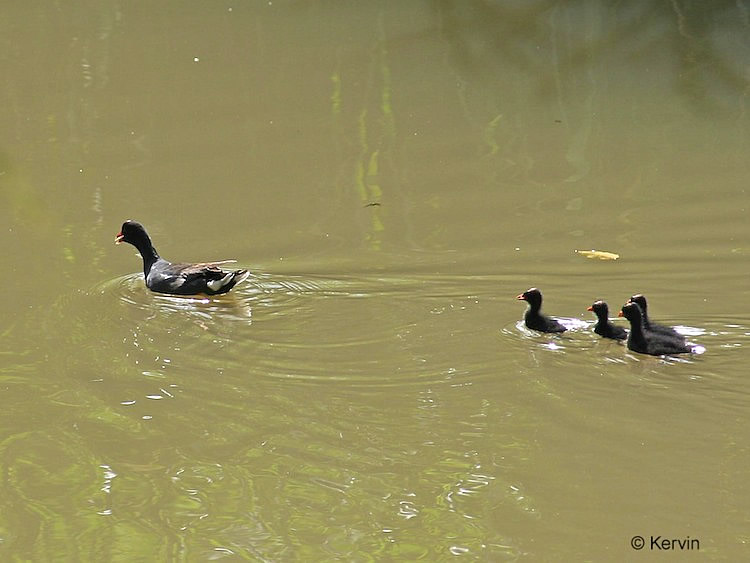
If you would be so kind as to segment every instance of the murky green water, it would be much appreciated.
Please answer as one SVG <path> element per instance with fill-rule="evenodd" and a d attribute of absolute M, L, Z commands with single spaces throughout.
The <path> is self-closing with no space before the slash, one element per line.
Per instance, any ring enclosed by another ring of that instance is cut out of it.
<path fill-rule="evenodd" d="M 0 130 L 0 239 L 4 252 L 4 312 L 0 327 L 0 556 L 9 561 L 396 560 L 620 560 L 664 555 L 650 538 L 700 541 L 689 545 L 709 560 L 747 558 L 750 446 L 748 236 L 750 6 L 744 3 L 456 2 L 166 2 L 137 6 L 110 0 L 96 3 L 14 3 L 0 19 Z M 163 257 L 183 261 L 235 258 L 254 275 L 221 299 L 173 298 L 146 291 L 135 249 L 111 243 L 128 217 L 145 223 Z M 605 298 L 614 312 L 636 291 L 648 295 L 653 318 L 684 327 L 705 354 L 668 360 L 639 356 L 592 334 L 591 302 Z M 532 285 L 543 289 L 546 311 L 574 324 L 564 336 L 533 335 L 519 323 L 525 307 L 514 296 Z M 619 261 L 587 260 L 575 248 L 619 253 Z M 646 539 L 641 552 L 630 547 L 636 534 Z"/>

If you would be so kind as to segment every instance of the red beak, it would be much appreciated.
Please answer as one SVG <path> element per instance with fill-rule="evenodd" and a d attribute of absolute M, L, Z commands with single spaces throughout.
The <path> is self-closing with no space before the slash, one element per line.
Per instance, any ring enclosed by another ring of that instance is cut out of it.
<path fill-rule="evenodd" d="M 624 314 L 621 309 L 618 314 L 618 317 L 624 317 Z"/>
<path fill-rule="evenodd" d="M 521 294 L 517 296 L 516 299 L 521 300 L 525 300 L 525 298 L 523 294 Z"/>
<path fill-rule="evenodd" d="M 115 244 L 119 244 L 123 241 L 124 237 L 124 236 L 120 231 L 115 238 Z"/>
<path fill-rule="evenodd" d="M 587 309 L 587 311 L 593 311 L 593 306 L 589 306 Z"/>

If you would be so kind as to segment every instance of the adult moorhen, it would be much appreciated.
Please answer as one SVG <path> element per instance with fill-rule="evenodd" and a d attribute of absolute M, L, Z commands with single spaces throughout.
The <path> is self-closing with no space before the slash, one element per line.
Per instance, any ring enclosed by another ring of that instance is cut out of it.
<path fill-rule="evenodd" d="M 606 338 L 617 340 L 625 340 L 627 337 L 627 331 L 622 327 L 614 325 L 609 321 L 608 314 L 608 307 L 607 303 L 601 300 L 597 300 L 586 310 L 593 311 L 596 315 L 598 320 L 594 327 L 594 332 Z"/>
<path fill-rule="evenodd" d="M 528 328 L 542 332 L 549 333 L 563 333 L 567 328 L 556 320 L 542 314 L 540 312 L 542 301 L 542 293 L 536 288 L 530 288 L 523 293 L 517 296 L 517 300 L 524 300 L 528 303 L 528 307 L 524 315 L 525 324 Z"/>
<path fill-rule="evenodd" d="M 229 271 L 221 269 L 218 265 L 236 261 L 230 260 L 215 262 L 189 264 L 185 263 L 170 263 L 159 256 L 143 226 L 138 222 L 127 220 L 114 240 L 116 244 L 126 242 L 136 247 L 143 259 L 144 273 L 146 285 L 151 291 L 168 294 L 181 295 L 195 295 L 199 294 L 214 295 L 226 293 L 238 283 L 246 279 L 250 273 L 244 269 Z"/>
<path fill-rule="evenodd" d="M 636 302 L 630 301 L 622 307 L 618 316 L 626 318 L 630 323 L 631 328 L 627 340 L 627 347 L 631 350 L 635 352 L 657 356 L 666 355 L 671 355 L 692 352 L 692 348 L 686 344 L 678 341 L 671 337 L 653 332 L 644 332 L 643 325 L 643 315 L 640 307 Z"/>

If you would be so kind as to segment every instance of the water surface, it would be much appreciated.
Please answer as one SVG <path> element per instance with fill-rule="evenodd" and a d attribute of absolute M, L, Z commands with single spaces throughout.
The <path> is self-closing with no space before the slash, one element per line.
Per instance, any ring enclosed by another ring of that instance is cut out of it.
<path fill-rule="evenodd" d="M 740 3 L 450 2 L 335 4 L 324 2 L 168 2 L 140 7 L 110 1 L 71 6 L 17 3 L 0 20 L 2 87 L 0 163 L 0 232 L 6 273 L 0 368 L 3 399 L 0 451 L 0 553 L 7 560 L 450 560 L 618 560 L 635 557 L 631 537 L 652 537 L 698 539 L 703 557 L 734 560 L 747 556 L 749 399 L 745 371 L 750 324 L 748 281 L 748 7 Z M 182 298 L 152 294 L 143 286 L 140 259 L 131 246 L 111 244 L 122 222 L 130 218 L 145 223 L 163 257 L 180 261 L 234 258 L 254 274 L 247 282 L 221 298 Z M 681 326 L 706 353 L 677 358 L 647 358 L 592 333 L 591 302 L 606 299 L 614 315 L 630 294 L 646 293 L 654 319 Z M 543 289 L 546 312 L 566 319 L 572 329 L 560 336 L 535 334 L 519 323 L 525 306 L 514 297 L 532 285 Z M 617 252 L 617 261 L 586 259 L 575 249 Z"/>

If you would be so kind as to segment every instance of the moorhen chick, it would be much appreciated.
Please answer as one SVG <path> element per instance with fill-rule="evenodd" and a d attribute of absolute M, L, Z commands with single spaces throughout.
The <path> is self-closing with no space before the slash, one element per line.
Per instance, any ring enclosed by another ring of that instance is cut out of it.
<path fill-rule="evenodd" d="M 641 294 L 636 294 L 631 297 L 629 301 L 638 304 L 642 313 L 644 331 L 659 334 L 672 339 L 685 345 L 685 337 L 677 332 L 674 328 L 653 322 L 649 319 L 647 309 L 647 302 L 645 296 Z"/>
<path fill-rule="evenodd" d="M 587 310 L 595 313 L 598 319 L 593 331 L 603 337 L 618 340 L 625 340 L 627 337 L 627 331 L 622 327 L 614 325 L 609 321 L 608 314 L 608 306 L 606 302 L 599 300 L 593 303 Z"/>
<path fill-rule="evenodd" d="M 627 340 L 627 348 L 635 352 L 657 356 L 666 355 L 671 355 L 692 352 L 692 348 L 684 343 L 676 340 L 672 337 L 653 332 L 644 332 L 643 314 L 639 305 L 635 302 L 629 300 L 622 308 L 618 316 L 626 318 L 630 323 L 631 328 Z"/>
<path fill-rule="evenodd" d="M 524 315 L 525 324 L 528 328 L 542 332 L 549 333 L 562 333 L 568 329 L 556 320 L 542 314 L 540 312 L 542 301 L 542 293 L 536 288 L 530 288 L 523 293 L 517 296 L 517 300 L 524 300 L 528 303 L 528 307 Z"/>
<path fill-rule="evenodd" d="M 114 240 L 116 244 L 126 242 L 135 246 L 143 259 L 144 273 L 146 285 L 151 291 L 168 294 L 181 295 L 195 295 L 199 294 L 214 295 L 226 293 L 238 283 L 246 279 L 250 273 L 244 269 L 229 271 L 221 269 L 218 265 L 235 261 L 231 260 L 203 263 L 170 263 L 159 256 L 143 226 L 138 222 L 127 220 Z"/>

